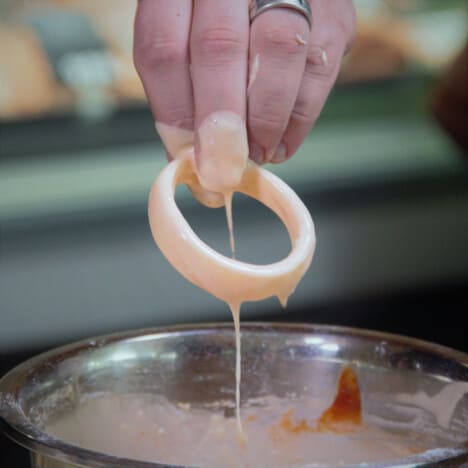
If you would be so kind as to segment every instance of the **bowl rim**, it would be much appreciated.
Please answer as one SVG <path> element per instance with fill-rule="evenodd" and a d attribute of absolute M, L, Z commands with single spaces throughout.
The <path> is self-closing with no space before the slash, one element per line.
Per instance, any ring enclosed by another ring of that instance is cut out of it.
<path fill-rule="evenodd" d="M 171 335 L 194 334 L 220 332 L 234 333 L 233 323 L 228 322 L 211 322 L 136 329 L 87 338 L 57 347 L 37 355 L 19 364 L 0 378 L 0 431 L 17 443 L 32 452 L 64 462 L 82 466 L 91 466 L 97 468 L 119 467 L 126 468 L 185 468 L 162 463 L 141 461 L 104 454 L 77 446 L 46 434 L 31 423 L 22 410 L 16 398 L 24 384 L 49 360 L 60 357 L 59 361 L 65 360 L 83 351 L 97 349 L 120 342 L 132 340 L 144 336 L 149 340 L 151 336 L 160 337 Z M 330 325 L 282 322 L 260 322 L 242 321 L 241 332 L 282 332 L 303 334 L 308 333 L 353 337 L 409 346 L 415 350 L 430 352 L 457 362 L 468 368 L 468 354 L 445 346 L 408 336 L 359 328 Z M 450 455 L 444 454 L 438 461 L 435 457 L 429 461 L 422 454 L 401 459 L 396 463 L 383 463 L 372 465 L 376 468 L 393 467 L 408 467 L 417 468 L 437 466 L 453 466 L 454 462 L 468 462 L 468 445 L 450 450 Z"/>

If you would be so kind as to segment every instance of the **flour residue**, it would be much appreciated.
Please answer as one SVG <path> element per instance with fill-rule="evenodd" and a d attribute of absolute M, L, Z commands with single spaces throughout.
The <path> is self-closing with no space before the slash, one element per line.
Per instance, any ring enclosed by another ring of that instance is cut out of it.
<path fill-rule="evenodd" d="M 433 414 L 440 427 L 449 428 L 451 421 L 457 405 L 468 391 L 468 382 L 454 382 L 446 384 L 442 390 L 434 395 L 430 396 L 422 390 L 414 394 L 404 393 L 400 393 L 395 396 L 395 400 L 399 402 L 415 406 L 426 410 Z"/>
<path fill-rule="evenodd" d="M 307 41 L 300 35 L 297 33 L 296 32 L 295 38 L 297 43 L 301 45 L 307 45 Z"/>
<path fill-rule="evenodd" d="M 257 53 L 254 57 L 253 61 L 251 61 L 250 66 L 249 77 L 247 89 L 247 95 L 249 95 L 254 83 L 255 83 L 259 71 L 260 63 L 260 55 Z"/>

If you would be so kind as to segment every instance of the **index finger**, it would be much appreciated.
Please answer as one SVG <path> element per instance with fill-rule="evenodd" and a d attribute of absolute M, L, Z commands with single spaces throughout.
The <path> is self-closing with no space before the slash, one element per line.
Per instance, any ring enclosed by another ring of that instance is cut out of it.
<path fill-rule="evenodd" d="M 135 65 L 141 79 L 155 120 L 171 126 L 192 130 L 194 121 L 193 101 L 189 65 L 189 41 L 192 7 L 191 3 L 184 0 L 173 0 L 166 2 L 157 2 L 153 0 L 139 0 L 135 17 L 134 56 Z"/>
<path fill-rule="evenodd" d="M 200 180 L 207 189 L 221 192 L 236 185 L 239 181 L 246 163 L 248 154 L 247 134 L 245 122 L 249 25 L 248 4 L 247 0 L 197 0 L 193 5 L 192 28 L 190 49 L 191 53 L 191 71 L 195 108 L 196 150 L 196 158 Z"/>

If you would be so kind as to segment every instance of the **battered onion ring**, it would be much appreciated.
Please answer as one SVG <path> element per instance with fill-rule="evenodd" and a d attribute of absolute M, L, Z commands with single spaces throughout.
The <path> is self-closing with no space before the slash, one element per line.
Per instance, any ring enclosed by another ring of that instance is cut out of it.
<path fill-rule="evenodd" d="M 192 157 L 177 158 L 169 163 L 156 180 L 150 193 L 148 210 L 151 229 L 154 239 L 162 252 L 175 269 L 191 282 L 231 305 L 238 305 L 245 301 L 258 301 L 275 295 L 284 304 L 310 265 L 315 247 L 315 234 L 313 222 L 307 209 L 300 199 L 292 189 L 274 174 L 249 162 L 239 185 L 235 190 L 258 200 L 276 213 L 285 225 L 291 239 L 292 248 L 286 259 L 267 265 L 254 265 L 223 256 L 204 243 L 193 231 L 178 209 L 174 196 L 176 187 L 180 184 L 186 184 L 193 187 L 199 184 Z"/>

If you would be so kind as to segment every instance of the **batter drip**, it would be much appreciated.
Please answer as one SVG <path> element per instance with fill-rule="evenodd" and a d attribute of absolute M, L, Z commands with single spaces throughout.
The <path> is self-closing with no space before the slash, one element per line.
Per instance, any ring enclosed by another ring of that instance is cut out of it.
<path fill-rule="evenodd" d="M 248 151 L 245 123 L 235 114 L 228 112 L 220 112 L 209 116 L 199 129 L 199 134 L 201 158 L 195 158 L 194 133 L 157 122 L 156 127 L 169 153 L 174 159 L 159 175 L 151 190 L 148 210 L 151 229 L 155 241 L 170 263 L 188 280 L 226 303 L 233 314 L 236 337 L 236 412 L 239 440 L 246 441 L 240 418 L 240 380 L 241 376 L 239 312 L 242 302 L 262 300 L 276 295 L 283 306 L 309 267 L 315 247 L 315 234 L 312 220 L 305 206 L 293 190 L 273 174 L 247 161 Z M 178 184 L 187 184 L 196 198 L 208 207 L 216 207 L 225 205 L 231 242 L 231 249 L 234 258 L 234 244 L 231 205 L 234 191 L 241 192 L 260 201 L 277 214 L 284 224 L 291 238 L 292 250 L 284 260 L 268 265 L 255 265 L 224 256 L 215 251 L 198 238 L 181 214 L 174 200 L 175 189 Z"/>

